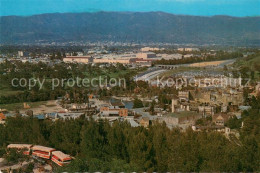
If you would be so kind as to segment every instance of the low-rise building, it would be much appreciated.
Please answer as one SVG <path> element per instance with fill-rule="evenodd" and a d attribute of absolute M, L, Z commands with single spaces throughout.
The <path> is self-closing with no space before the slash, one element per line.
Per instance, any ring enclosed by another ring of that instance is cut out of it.
<path fill-rule="evenodd" d="M 181 102 L 184 101 L 189 101 L 190 96 L 190 92 L 188 91 L 179 91 L 178 94 L 179 99 Z"/>
<path fill-rule="evenodd" d="M 102 63 L 117 64 L 117 63 L 124 64 L 129 64 L 135 61 L 133 60 L 136 58 L 96 58 L 92 61 L 95 63 Z"/>
<path fill-rule="evenodd" d="M 141 51 L 144 52 L 153 51 L 157 51 L 164 50 L 164 48 L 159 48 L 153 47 L 155 48 L 149 47 L 145 47 L 141 48 Z"/>
<path fill-rule="evenodd" d="M 146 128 L 149 126 L 150 122 L 150 121 L 149 117 L 145 117 L 141 118 L 141 119 L 139 123 L 140 125 Z"/>
<path fill-rule="evenodd" d="M 128 116 L 128 109 L 126 108 L 121 108 L 117 106 L 105 106 L 100 108 L 100 112 L 101 116 L 117 116 L 124 117 Z"/>
<path fill-rule="evenodd" d="M 54 151 L 52 152 L 52 156 L 51 160 L 55 163 L 60 166 L 63 166 L 71 162 L 72 159 L 70 155 L 64 154 L 63 152 L 59 151 Z"/>
<path fill-rule="evenodd" d="M 156 54 L 152 52 L 139 52 L 141 53 L 137 53 L 136 57 L 142 59 L 155 58 L 156 58 Z"/>
<path fill-rule="evenodd" d="M 219 113 L 221 114 L 216 114 L 212 116 L 212 122 L 219 126 L 224 126 L 226 122 L 227 122 L 230 117 L 232 117 L 232 115 L 224 113 Z"/>
<path fill-rule="evenodd" d="M 68 56 L 64 58 L 63 57 L 63 61 L 66 63 L 89 63 L 93 62 L 93 57 L 91 56 Z"/>
<path fill-rule="evenodd" d="M 214 115 L 215 111 L 214 106 L 206 105 L 200 105 L 202 106 L 198 106 L 199 113 L 203 115 L 205 117 Z"/>
<path fill-rule="evenodd" d="M 195 124 L 196 120 L 200 119 L 201 117 L 202 119 L 202 115 L 198 114 L 197 112 L 189 111 L 183 111 L 181 112 L 171 113 L 166 116 L 162 118 L 162 122 L 163 121 L 169 126 L 176 126 L 184 124 L 188 125 L 192 125 Z"/>

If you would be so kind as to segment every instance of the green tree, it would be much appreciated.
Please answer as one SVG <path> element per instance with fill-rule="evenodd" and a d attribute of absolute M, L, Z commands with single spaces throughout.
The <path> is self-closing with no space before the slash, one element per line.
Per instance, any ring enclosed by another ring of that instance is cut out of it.
<path fill-rule="evenodd" d="M 141 100 L 137 98 L 135 98 L 133 104 L 133 108 L 142 108 L 143 106 L 143 104 Z"/>

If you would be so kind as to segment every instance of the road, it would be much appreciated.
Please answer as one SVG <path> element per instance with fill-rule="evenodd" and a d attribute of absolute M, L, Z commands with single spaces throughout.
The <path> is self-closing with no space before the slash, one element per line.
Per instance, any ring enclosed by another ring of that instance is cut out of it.
<path fill-rule="evenodd" d="M 32 162 L 32 160 L 27 162 L 25 161 L 21 163 L 16 164 L 11 166 L 4 166 L 0 167 L 0 170 L 3 170 L 1 171 L 6 170 L 15 170 L 23 167 L 27 165 L 31 162 Z"/>
<path fill-rule="evenodd" d="M 166 71 L 166 70 L 161 69 L 159 70 L 154 71 L 147 73 L 146 73 L 143 75 L 139 76 L 134 79 L 136 81 L 149 81 L 157 76 L 162 73 Z"/>

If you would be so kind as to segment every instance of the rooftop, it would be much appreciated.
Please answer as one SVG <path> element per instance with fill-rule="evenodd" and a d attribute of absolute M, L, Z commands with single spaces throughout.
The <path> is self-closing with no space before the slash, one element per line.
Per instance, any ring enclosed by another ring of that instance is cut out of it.
<path fill-rule="evenodd" d="M 9 148 L 20 148 L 18 149 L 27 148 L 31 148 L 32 145 L 30 144 L 10 144 L 6 147 Z"/>
<path fill-rule="evenodd" d="M 121 102 L 111 102 L 109 103 L 113 106 L 119 106 L 117 107 L 125 106 L 125 104 Z"/>
<path fill-rule="evenodd" d="M 35 146 L 34 147 L 33 145 L 32 150 L 38 150 L 48 152 L 55 151 L 55 149 L 53 148 L 46 147 L 37 145 Z"/>
<path fill-rule="evenodd" d="M 88 59 L 93 57 L 91 56 L 67 56 L 64 58 L 72 58 L 76 59 L 74 58 L 85 59 L 83 58 Z"/>
<path fill-rule="evenodd" d="M 64 152 L 58 151 L 54 151 L 51 153 L 59 158 L 59 159 L 64 160 L 69 160 L 72 158 L 68 155 L 63 153 Z"/>
<path fill-rule="evenodd" d="M 180 111 L 182 112 L 171 113 L 167 114 L 167 116 L 176 117 L 177 118 L 186 117 L 190 116 L 199 115 L 197 112 L 189 111 Z"/>

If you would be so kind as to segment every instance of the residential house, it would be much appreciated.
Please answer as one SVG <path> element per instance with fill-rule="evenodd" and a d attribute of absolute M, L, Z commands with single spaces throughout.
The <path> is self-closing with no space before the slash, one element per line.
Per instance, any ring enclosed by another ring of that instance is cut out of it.
<path fill-rule="evenodd" d="M 178 93 L 178 97 L 180 102 L 187 101 L 189 101 L 190 97 L 190 92 L 188 91 L 179 91 Z"/>
<path fill-rule="evenodd" d="M 140 123 L 141 126 L 145 127 L 145 128 L 149 126 L 150 122 L 150 121 L 149 117 L 142 117 L 139 123 Z"/>
<path fill-rule="evenodd" d="M 101 116 L 119 116 L 124 117 L 128 116 L 128 109 L 126 108 L 121 108 L 118 106 L 105 106 L 100 108 L 100 112 Z"/>
<path fill-rule="evenodd" d="M 202 106 L 198 106 L 199 113 L 203 115 L 205 117 L 214 115 L 215 111 L 215 107 L 210 105 L 200 105 Z"/>
<path fill-rule="evenodd" d="M 110 106 L 122 108 L 125 108 L 125 104 L 122 102 L 110 102 Z"/>
<path fill-rule="evenodd" d="M 212 122 L 219 126 L 224 126 L 226 122 L 227 122 L 230 117 L 232 117 L 232 115 L 224 113 L 218 113 L 220 114 L 216 114 L 212 116 Z"/>

